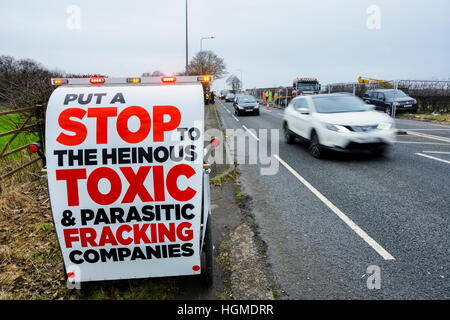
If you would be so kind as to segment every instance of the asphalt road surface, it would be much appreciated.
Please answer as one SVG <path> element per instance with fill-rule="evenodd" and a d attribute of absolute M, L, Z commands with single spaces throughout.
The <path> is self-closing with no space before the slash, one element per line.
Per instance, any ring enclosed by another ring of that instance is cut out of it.
<path fill-rule="evenodd" d="M 273 277 L 284 293 L 280 298 L 291 299 L 450 299 L 449 267 L 450 193 L 450 126 L 410 120 L 397 120 L 397 129 L 407 129 L 409 135 L 398 135 L 396 143 L 390 152 L 384 156 L 333 154 L 325 159 L 318 160 L 309 155 L 306 144 L 298 143 L 290 145 L 284 143 L 281 128 L 283 110 L 261 108 L 261 116 L 234 116 L 232 104 L 217 99 L 216 106 L 224 129 L 229 128 L 254 130 L 249 138 L 257 140 L 260 129 L 280 129 L 278 154 L 273 156 L 279 163 L 278 173 L 271 175 L 260 175 L 261 164 L 240 164 L 242 191 L 251 197 L 251 207 L 260 237 L 267 245 L 268 262 Z"/>

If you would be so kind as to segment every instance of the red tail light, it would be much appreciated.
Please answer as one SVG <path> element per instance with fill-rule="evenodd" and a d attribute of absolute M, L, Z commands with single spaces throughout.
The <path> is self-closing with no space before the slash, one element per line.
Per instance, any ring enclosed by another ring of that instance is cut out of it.
<path fill-rule="evenodd" d="M 168 77 L 162 77 L 161 80 L 163 83 L 175 83 L 176 81 L 176 77 L 174 76 L 166 76 Z"/>
<path fill-rule="evenodd" d="M 32 144 L 29 146 L 29 150 L 34 153 L 38 151 L 39 149 L 38 145 L 36 144 Z"/>
<path fill-rule="evenodd" d="M 101 84 L 105 82 L 105 79 L 103 77 L 93 76 L 95 77 L 91 77 L 90 80 L 89 80 L 91 84 Z"/>
<path fill-rule="evenodd" d="M 219 140 L 214 138 L 214 139 L 211 140 L 211 143 L 213 147 L 217 147 L 219 144 Z"/>

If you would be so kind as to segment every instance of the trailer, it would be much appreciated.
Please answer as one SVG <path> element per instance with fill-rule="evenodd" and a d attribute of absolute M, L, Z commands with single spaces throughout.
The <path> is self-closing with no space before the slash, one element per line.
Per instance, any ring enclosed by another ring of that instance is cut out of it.
<path fill-rule="evenodd" d="M 203 163 L 204 145 L 204 103 L 203 99 L 205 83 L 211 81 L 211 76 L 182 76 L 110 78 L 95 76 L 88 78 L 64 78 L 52 79 L 52 84 L 57 86 L 49 99 L 46 114 L 46 148 L 47 176 L 53 221 L 64 262 L 65 273 L 69 282 L 76 283 L 91 281 L 178 276 L 196 276 L 206 287 L 212 283 L 212 256 L 210 194 L 209 187 L 209 167 Z"/>

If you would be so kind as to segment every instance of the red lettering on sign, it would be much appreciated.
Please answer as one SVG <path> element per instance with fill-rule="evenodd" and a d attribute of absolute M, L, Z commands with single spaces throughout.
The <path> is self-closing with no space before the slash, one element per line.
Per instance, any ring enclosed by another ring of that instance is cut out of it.
<path fill-rule="evenodd" d="M 133 238 L 132 237 L 124 238 L 123 235 L 124 232 L 130 232 L 132 231 L 132 227 L 128 225 L 120 225 L 117 230 L 116 235 L 118 242 L 122 245 L 129 245 L 133 242 Z"/>
<path fill-rule="evenodd" d="M 174 130 L 178 127 L 181 121 L 181 114 L 178 108 L 171 106 L 155 106 L 153 110 L 153 119 L 154 123 L 153 136 L 153 141 L 160 142 L 164 141 L 164 132 Z M 170 121 L 164 123 L 164 118 L 165 114 L 170 116 Z"/>
<path fill-rule="evenodd" d="M 147 202 L 154 201 L 143 184 L 152 166 L 143 166 L 139 168 L 136 175 L 131 167 L 121 167 L 120 169 L 129 183 L 130 184 L 126 193 L 121 203 L 132 203 L 137 195 L 143 202 Z"/>
<path fill-rule="evenodd" d="M 114 202 L 118 199 L 120 195 L 122 190 L 122 186 L 120 177 L 113 169 L 106 167 L 101 167 L 94 170 L 89 176 L 87 182 L 87 189 L 90 196 L 92 200 L 99 204 L 106 205 L 112 204 Z M 104 194 L 99 191 L 98 186 L 99 181 L 104 178 L 110 182 L 110 190 L 108 193 Z"/>
<path fill-rule="evenodd" d="M 196 195 L 197 191 L 190 187 L 182 190 L 178 187 L 178 178 L 183 175 L 188 179 L 192 177 L 196 172 L 192 167 L 186 164 L 178 164 L 170 169 L 165 178 L 164 175 L 164 166 L 141 166 L 135 174 L 131 167 L 121 167 L 119 168 L 129 185 L 121 203 L 133 203 L 138 195 L 142 202 L 165 201 L 166 195 L 166 190 L 172 198 L 178 201 L 189 201 Z M 87 178 L 87 190 L 89 197 L 96 203 L 102 205 L 109 205 L 117 201 L 122 192 L 122 181 L 118 172 L 111 168 L 107 167 L 99 167 L 94 170 L 87 176 L 86 169 L 62 169 L 56 170 L 56 180 L 66 180 L 67 197 L 69 206 L 79 206 L 78 180 L 83 180 Z M 153 198 L 149 192 L 150 188 L 145 186 L 144 182 L 150 171 L 153 168 L 152 184 L 154 193 Z M 101 179 L 105 179 L 109 181 L 110 189 L 106 194 L 100 192 L 98 185 Z M 164 186 L 168 186 L 165 190 Z"/>
<path fill-rule="evenodd" d="M 103 108 L 89 108 L 87 117 L 97 118 L 96 129 L 96 144 L 107 144 L 108 130 L 108 118 L 117 116 L 117 107 L 105 107 Z"/>
<path fill-rule="evenodd" d="M 78 181 L 80 179 L 86 179 L 86 169 L 62 169 L 60 170 L 56 170 L 56 180 L 66 180 L 66 185 L 68 204 L 70 206 L 79 206 Z"/>
<path fill-rule="evenodd" d="M 85 116 L 86 112 L 85 110 L 78 108 L 70 108 L 61 112 L 58 118 L 58 123 L 61 128 L 68 131 L 76 133 L 73 135 L 68 135 L 64 133 L 60 133 L 56 140 L 63 145 L 72 146 L 81 144 L 86 138 L 87 134 L 87 130 L 84 124 L 70 119 L 72 117 L 76 118 L 81 119 Z"/>
<path fill-rule="evenodd" d="M 149 115 L 145 109 L 141 107 L 137 106 L 132 106 L 124 109 L 119 115 L 117 119 L 117 131 L 120 137 L 125 141 L 129 143 L 138 143 L 143 141 L 148 135 L 150 131 L 151 127 L 151 120 Z M 140 128 L 135 132 L 133 132 L 128 129 L 128 120 L 133 116 L 138 117 L 140 122 Z"/>
<path fill-rule="evenodd" d="M 191 199 L 196 195 L 196 191 L 190 187 L 188 187 L 184 190 L 180 190 L 178 187 L 177 181 L 180 176 L 184 176 L 188 178 L 195 174 L 195 170 L 188 165 L 184 164 L 180 164 L 175 166 L 171 169 L 167 175 L 166 181 L 167 189 L 169 193 L 175 200 L 182 201 L 187 201 Z"/>
<path fill-rule="evenodd" d="M 63 230 L 65 242 L 66 247 L 68 248 L 72 248 L 72 242 L 77 242 L 80 240 L 78 236 L 78 229 L 74 228 L 69 228 L 71 229 L 65 229 Z"/>

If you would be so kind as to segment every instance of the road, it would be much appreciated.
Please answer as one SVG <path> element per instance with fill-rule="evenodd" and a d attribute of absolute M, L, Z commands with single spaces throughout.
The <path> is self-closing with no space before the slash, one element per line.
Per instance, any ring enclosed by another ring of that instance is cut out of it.
<path fill-rule="evenodd" d="M 239 164 L 241 191 L 251 197 L 250 207 L 261 238 L 267 246 L 268 263 L 273 277 L 284 293 L 280 298 L 291 299 L 450 299 L 449 215 L 450 149 L 450 126 L 409 120 L 397 120 L 397 128 L 408 130 L 409 135 L 400 135 L 391 152 L 383 156 L 334 154 L 325 159 L 319 160 L 310 156 L 306 147 L 303 143 L 285 144 L 281 132 L 282 110 L 261 108 L 261 116 L 234 116 L 232 104 L 219 99 L 216 104 L 223 128 L 246 129 L 256 129 L 249 138 L 257 140 L 259 129 L 279 129 L 279 153 L 273 156 L 280 162 L 278 172 L 274 175 L 260 175 L 260 165 Z M 380 282 L 373 281 L 379 275 Z"/>

